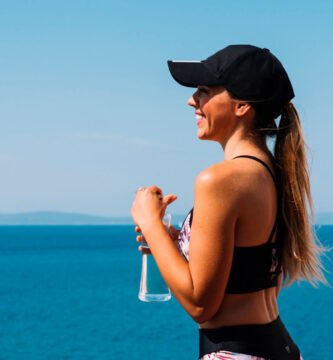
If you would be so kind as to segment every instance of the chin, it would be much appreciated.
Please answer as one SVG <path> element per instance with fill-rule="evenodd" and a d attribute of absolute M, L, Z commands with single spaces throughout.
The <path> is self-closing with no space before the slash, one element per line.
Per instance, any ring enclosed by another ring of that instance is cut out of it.
<path fill-rule="evenodd" d="M 201 134 L 200 130 L 197 134 L 197 138 L 200 140 L 210 140 L 209 136 L 206 134 L 202 132 Z"/>
<path fill-rule="evenodd" d="M 197 134 L 197 139 L 200 140 L 211 141 L 215 141 L 219 142 L 219 141 L 213 138 L 208 135 L 203 133 L 204 134 L 199 134 L 201 133 Z"/>

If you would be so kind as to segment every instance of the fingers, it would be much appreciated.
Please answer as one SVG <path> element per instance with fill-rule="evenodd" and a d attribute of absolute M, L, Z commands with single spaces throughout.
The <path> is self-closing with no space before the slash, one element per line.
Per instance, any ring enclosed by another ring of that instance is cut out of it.
<path fill-rule="evenodd" d="M 162 189 L 155 185 L 150 185 L 152 186 L 143 187 L 139 187 L 136 191 L 136 193 L 138 193 L 142 191 L 142 192 L 149 191 L 160 194 L 162 193 Z"/>
<path fill-rule="evenodd" d="M 176 200 L 177 200 L 177 195 L 173 194 L 169 195 L 168 195 L 163 198 L 163 203 L 166 207 L 167 206 Z"/>
<path fill-rule="evenodd" d="M 136 238 L 137 243 L 138 242 L 142 242 L 143 238 L 143 236 L 142 235 L 138 235 Z"/>
<path fill-rule="evenodd" d="M 158 194 L 162 194 L 162 189 L 156 186 L 157 185 L 153 185 L 146 188 L 150 190 L 151 190 L 151 191 L 156 193 Z"/>
<path fill-rule="evenodd" d="M 141 246 L 139 246 L 138 248 L 138 252 L 139 251 L 143 254 L 151 255 L 151 253 L 150 249 L 144 248 Z"/>
<path fill-rule="evenodd" d="M 138 252 L 139 251 L 143 254 L 151 254 L 150 249 L 148 248 L 144 248 L 140 245 L 138 248 Z M 136 235 L 136 240 L 137 242 L 141 242 L 143 241 L 143 237 L 142 235 L 138 235 L 137 237 Z M 137 226 L 136 225 L 135 230 L 138 232 L 140 232 L 140 228 Z"/>
<path fill-rule="evenodd" d="M 144 187 L 140 187 L 137 191 L 137 192 L 142 191 L 142 192 L 149 191 L 160 196 L 162 196 L 161 199 L 165 205 L 168 205 L 177 199 L 177 196 L 174 194 L 168 195 L 163 198 L 163 193 L 162 189 L 155 185 L 150 185 L 152 186 Z"/>
<path fill-rule="evenodd" d="M 135 232 L 139 232 L 137 233 L 141 232 L 141 230 L 139 226 L 135 226 Z"/>
<path fill-rule="evenodd" d="M 158 195 L 158 196 L 162 198 L 161 199 L 162 201 L 163 193 L 162 189 L 155 185 L 153 185 L 143 188 L 143 192 L 149 192 L 153 194 Z"/>
<path fill-rule="evenodd" d="M 149 193 L 155 195 L 157 195 L 158 198 L 161 202 L 163 199 L 163 194 L 162 189 L 156 186 L 157 185 L 154 185 L 146 187 L 141 187 L 136 190 L 136 196 L 139 196 L 143 194 L 148 192 Z"/>
<path fill-rule="evenodd" d="M 136 191 L 135 193 L 137 194 L 138 192 L 146 190 L 145 189 L 145 187 L 139 187 Z"/>

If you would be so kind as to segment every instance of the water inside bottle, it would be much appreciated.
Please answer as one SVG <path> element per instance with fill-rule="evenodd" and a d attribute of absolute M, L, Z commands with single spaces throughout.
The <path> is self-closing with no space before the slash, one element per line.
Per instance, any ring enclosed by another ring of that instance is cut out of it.
<path fill-rule="evenodd" d="M 170 290 L 163 279 L 156 263 L 152 255 L 146 254 L 142 254 L 142 268 L 140 285 L 139 298 L 142 301 L 150 302 L 151 301 L 165 301 L 170 300 L 171 296 Z"/>
<path fill-rule="evenodd" d="M 171 299 L 171 294 L 170 290 L 166 284 L 159 270 L 154 258 L 151 254 L 142 253 L 142 264 L 140 285 L 139 296 L 139 300 L 148 302 L 153 301 L 167 301 Z M 163 221 L 167 228 L 170 226 L 171 220 L 171 214 L 166 214 L 163 219 Z M 144 239 L 141 243 L 142 248 L 149 249 L 149 246 Z"/>

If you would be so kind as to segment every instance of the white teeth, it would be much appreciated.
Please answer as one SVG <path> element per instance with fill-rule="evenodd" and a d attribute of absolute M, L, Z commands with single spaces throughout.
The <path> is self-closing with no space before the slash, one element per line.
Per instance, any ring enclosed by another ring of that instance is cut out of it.
<path fill-rule="evenodd" d="M 197 120 L 201 120 L 203 117 L 204 116 L 200 115 L 196 114 L 196 118 Z"/>

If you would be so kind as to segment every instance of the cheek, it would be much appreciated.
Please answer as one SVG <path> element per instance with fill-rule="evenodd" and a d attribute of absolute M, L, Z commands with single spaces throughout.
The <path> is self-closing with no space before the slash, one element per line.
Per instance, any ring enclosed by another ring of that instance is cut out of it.
<path fill-rule="evenodd" d="M 230 113 L 226 107 L 220 106 L 212 112 L 208 118 L 208 125 L 211 131 L 215 133 L 225 132 L 226 130 L 230 125 Z"/>
<path fill-rule="evenodd" d="M 217 101 L 214 105 L 214 113 L 216 117 L 226 119 L 230 118 L 232 114 L 232 107 L 229 101 Z"/>

